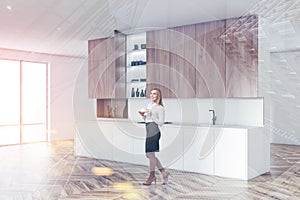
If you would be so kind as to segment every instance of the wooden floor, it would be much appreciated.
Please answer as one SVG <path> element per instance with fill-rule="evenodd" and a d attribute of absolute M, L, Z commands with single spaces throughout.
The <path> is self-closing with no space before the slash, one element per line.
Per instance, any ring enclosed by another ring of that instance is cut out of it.
<path fill-rule="evenodd" d="M 123 163 L 79 157 L 74 157 L 73 145 L 73 141 L 60 141 L 62 142 L 28 144 L 0 147 L 0 157 L 1 161 L 0 170 L 0 200 L 10 199 L 15 200 L 40 199 L 44 200 L 61 199 L 155 199 L 180 199 L 193 200 L 198 199 L 223 200 L 230 199 L 241 200 L 246 199 L 283 199 L 300 199 L 300 146 L 282 145 L 271 145 L 271 172 L 264 175 L 248 181 L 239 180 L 171 170 L 170 171 L 173 176 L 170 179 L 170 183 L 166 185 L 161 185 L 161 178 L 159 173 L 155 174 L 158 178 L 156 185 L 144 186 L 141 184 L 148 176 L 148 167 Z M 95 174 L 102 167 L 108 167 L 113 170 L 112 176 L 100 176 Z"/>

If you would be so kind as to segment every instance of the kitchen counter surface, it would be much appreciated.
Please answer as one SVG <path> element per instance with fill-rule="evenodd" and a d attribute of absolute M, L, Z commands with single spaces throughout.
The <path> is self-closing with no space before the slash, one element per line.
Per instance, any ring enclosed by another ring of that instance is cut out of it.
<path fill-rule="evenodd" d="M 207 123 L 192 123 L 180 122 L 172 121 L 174 122 L 166 121 L 164 125 L 162 126 L 172 126 L 176 127 L 180 126 L 189 127 L 201 127 L 220 128 L 230 128 L 249 129 L 258 128 L 262 128 L 264 127 L 256 126 L 237 125 L 235 124 L 218 124 L 214 125 Z M 130 119 L 114 118 L 97 118 L 97 121 L 102 122 L 106 122 L 125 123 L 131 123 L 139 125 L 144 125 L 144 122 L 142 121 L 131 121 Z"/>

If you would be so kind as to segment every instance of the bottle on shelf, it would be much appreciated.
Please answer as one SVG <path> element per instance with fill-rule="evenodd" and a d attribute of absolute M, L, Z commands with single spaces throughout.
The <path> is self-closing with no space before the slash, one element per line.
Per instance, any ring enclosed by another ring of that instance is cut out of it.
<path fill-rule="evenodd" d="M 146 61 L 140 60 L 138 61 L 134 60 L 130 62 L 130 66 L 132 66 L 145 65 L 146 63 Z"/>
<path fill-rule="evenodd" d="M 131 97 L 135 97 L 135 92 L 134 88 L 132 88 L 131 95 Z"/>
<path fill-rule="evenodd" d="M 136 92 L 136 97 L 139 97 L 140 95 L 139 89 L 137 87 Z"/>
<path fill-rule="evenodd" d="M 145 95 L 143 89 L 141 89 L 140 97 L 144 97 Z"/>

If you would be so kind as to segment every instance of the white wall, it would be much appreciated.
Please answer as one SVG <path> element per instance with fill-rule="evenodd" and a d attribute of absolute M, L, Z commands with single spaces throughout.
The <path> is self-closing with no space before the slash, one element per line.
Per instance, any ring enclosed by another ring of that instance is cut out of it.
<path fill-rule="evenodd" d="M 73 111 L 73 100 L 74 90 L 75 84 L 77 80 L 77 76 L 81 68 L 87 68 L 84 58 L 80 58 L 42 54 L 19 51 L 4 49 L 0 49 L 0 59 L 9 59 L 30 61 L 41 62 L 48 62 L 50 65 L 50 92 L 51 96 L 50 101 L 50 141 L 59 140 L 65 140 L 74 138 L 75 128 L 75 119 Z M 87 98 L 87 92 L 81 94 Z M 81 84 L 87 84 L 87 82 Z"/>
<path fill-rule="evenodd" d="M 74 98 L 74 93 L 76 82 L 80 80 L 78 80 L 78 74 L 82 68 L 89 68 L 85 64 L 86 62 L 82 59 L 75 59 L 69 58 L 59 59 L 50 60 L 51 64 L 51 91 L 51 98 L 50 102 L 51 106 L 51 118 L 50 125 L 53 132 L 51 136 L 51 140 L 56 140 L 73 139 L 76 125 L 75 126 L 76 120 L 74 114 L 74 104 L 73 106 Z M 81 93 L 84 98 L 88 99 L 88 95 L 87 90 Z M 86 82 L 80 82 L 83 84 L 88 86 L 87 80 Z"/>
<path fill-rule="evenodd" d="M 166 116 L 165 121 L 169 121 L 178 124 L 212 124 L 212 113 L 208 111 L 211 109 L 215 110 L 217 117 L 216 124 L 223 125 L 259 126 L 260 127 L 264 126 L 263 117 L 264 113 L 263 112 L 264 102 L 263 98 L 197 98 L 199 99 L 193 98 L 195 99 L 163 99 L 164 106 L 166 110 Z M 133 121 L 142 121 L 140 116 L 136 112 L 142 108 L 146 108 L 147 104 L 151 102 L 149 99 L 141 98 L 132 98 L 128 100 L 129 114 L 129 118 Z"/>
<path fill-rule="evenodd" d="M 300 23 L 292 16 L 288 19 L 284 18 L 286 10 L 283 10 L 284 13 L 269 12 L 273 16 L 263 15 L 259 16 L 259 95 L 265 98 L 265 115 L 264 119 L 266 128 L 271 134 L 271 142 L 274 143 L 289 144 L 300 145 L 300 126 L 299 122 L 300 116 L 300 71 L 299 67 L 300 59 Z M 293 6 L 288 9 L 291 14 L 295 8 Z M 291 0 L 290 3 L 291 3 L 296 0 Z"/>

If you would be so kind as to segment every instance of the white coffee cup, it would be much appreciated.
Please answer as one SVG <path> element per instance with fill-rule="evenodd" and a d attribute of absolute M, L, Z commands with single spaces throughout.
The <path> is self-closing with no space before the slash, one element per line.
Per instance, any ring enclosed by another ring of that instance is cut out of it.
<path fill-rule="evenodd" d="M 142 108 L 138 111 L 143 114 L 147 111 L 143 108 Z"/>

